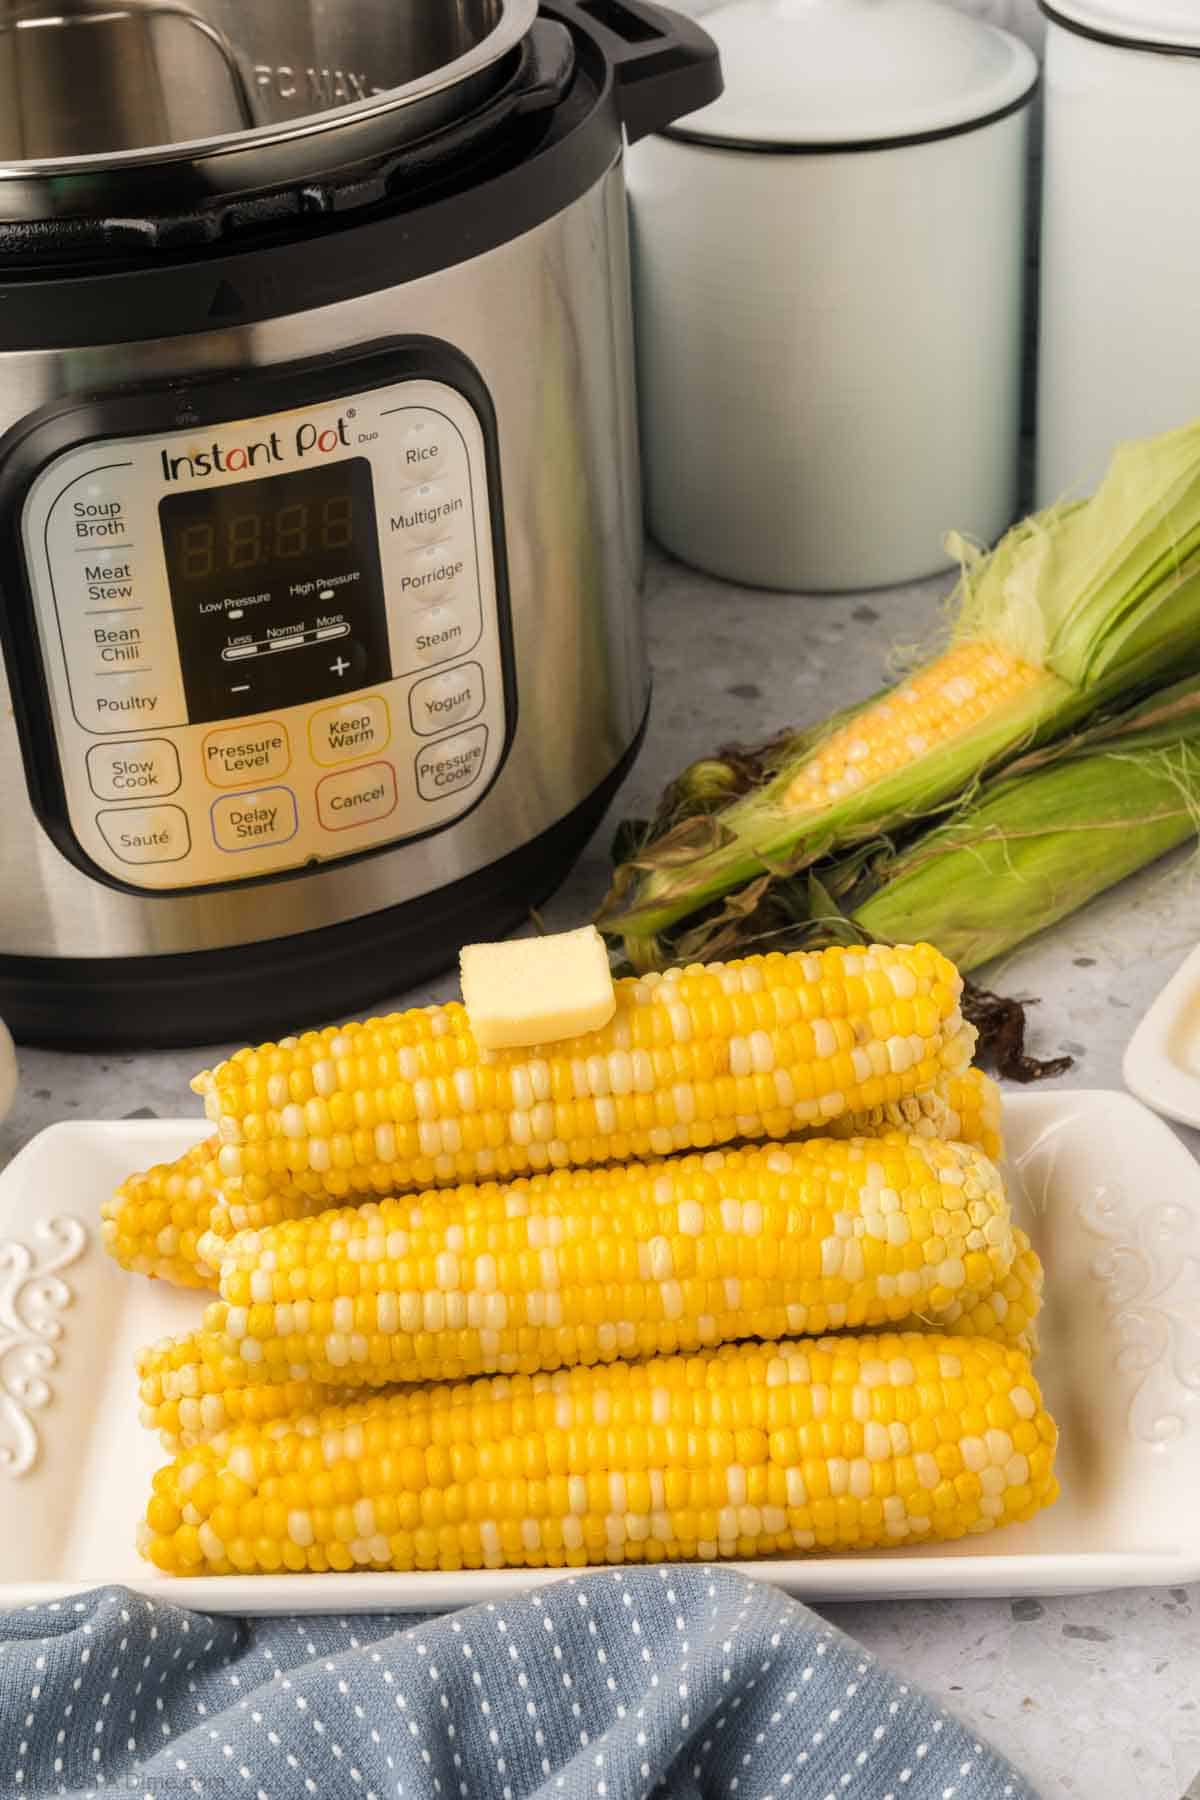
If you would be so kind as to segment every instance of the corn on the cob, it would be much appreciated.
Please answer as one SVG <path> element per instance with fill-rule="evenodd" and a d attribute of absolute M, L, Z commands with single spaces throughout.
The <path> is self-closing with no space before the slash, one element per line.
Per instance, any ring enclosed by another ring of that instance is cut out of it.
<path fill-rule="evenodd" d="M 222 1300 L 206 1309 L 206 1340 L 217 1355 L 235 1354 L 251 1364 L 250 1380 L 306 1376 L 324 1384 L 382 1384 L 543 1370 L 632 1356 L 692 1350 L 748 1336 L 771 1337 L 886 1324 L 915 1311 L 935 1315 L 965 1295 L 995 1286 L 1012 1265 L 1013 1245 L 1007 1201 L 998 1174 L 982 1153 L 964 1145 L 897 1135 L 886 1140 L 813 1140 L 598 1170 L 577 1170 L 342 1209 L 230 1240 L 219 1271 Z"/>
<path fill-rule="evenodd" d="M 291 1179 L 336 1199 L 701 1148 L 740 1138 L 788 1136 L 837 1116 L 901 1100 L 968 1066 L 975 1036 L 958 1009 L 962 981 L 951 964 L 929 947 L 875 948 L 772 955 L 618 982 L 616 1015 L 604 1029 L 555 1046 L 479 1054 L 461 1005 L 436 1006 L 243 1051 L 194 1082 L 221 1137 L 220 1166 L 227 1176 Z"/>
<path fill-rule="evenodd" d="M 963 1296 L 939 1314 L 906 1322 L 904 1328 L 917 1328 L 954 1335 L 987 1338 L 1019 1348 L 1034 1358 L 1040 1349 L 1037 1320 L 1043 1304 L 1044 1268 L 1025 1231 L 1014 1227 L 1013 1236 L 1015 1254 L 1011 1268 L 992 1288 Z"/>
<path fill-rule="evenodd" d="M 1057 1496 L 1053 1465 L 1056 1432 L 1024 1355 L 986 1340 L 889 1334 L 734 1346 L 686 1357 L 404 1390 L 265 1426 L 243 1426 L 185 1453 L 156 1475 L 138 1547 L 158 1568 L 171 1573 L 573 1566 L 888 1547 L 952 1539 L 1030 1517 Z"/>
<path fill-rule="evenodd" d="M 206 1239 L 214 1249 L 237 1230 L 266 1227 L 287 1219 L 307 1216 L 325 1205 L 325 1198 L 286 1181 L 269 1183 L 250 1175 L 244 1182 L 223 1177 L 217 1161 L 219 1139 L 211 1137 L 173 1161 L 130 1175 L 102 1207 L 102 1241 L 109 1254 L 124 1268 L 181 1286 L 215 1288 L 215 1273 L 200 1247 Z"/>
<path fill-rule="evenodd" d="M 960 1075 L 943 1077 L 930 1091 L 830 1121 L 821 1134 L 835 1138 L 880 1137 L 896 1131 L 976 1146 L 994 1163 L 1003 1158 L 1002 1105 L 1000 1090 L 995 1081 L 979 1069 L 969 1068 Z"/>

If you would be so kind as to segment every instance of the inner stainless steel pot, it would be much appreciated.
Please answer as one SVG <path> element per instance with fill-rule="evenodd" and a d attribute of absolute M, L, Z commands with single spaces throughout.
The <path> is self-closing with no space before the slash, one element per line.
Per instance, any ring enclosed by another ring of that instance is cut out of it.
<path fill-rule="evenodd" d="M 392 143 L 409 143 L 478 108 L 504 82 L 510 54 L 534 22 L 538 0 L 186 0 L 0 0 L 0 179 L 115 174 L 123 164 L 236 157 L 293 144 L 297 167 L 341 159 L 341 137 L 359 154 L 371 123 L 384 120 Z"/>

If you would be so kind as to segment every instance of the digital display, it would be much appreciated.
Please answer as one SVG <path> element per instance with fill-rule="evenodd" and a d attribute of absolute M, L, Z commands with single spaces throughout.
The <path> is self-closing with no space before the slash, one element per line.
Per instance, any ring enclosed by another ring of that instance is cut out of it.
<path fill-rule="evenodd" d="M 367 458 L 353 457 L 313 469 L 167 495 L 159 502 L 159 519 L 190 721 L 203 722 L 305 703 L 390 678 L 391 671 L 371 472 Z"/>

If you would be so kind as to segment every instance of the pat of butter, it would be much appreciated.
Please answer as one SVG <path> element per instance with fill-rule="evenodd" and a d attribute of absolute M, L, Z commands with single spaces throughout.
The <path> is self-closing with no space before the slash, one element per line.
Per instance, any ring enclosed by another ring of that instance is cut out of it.
<path fill-rule="evenodd" d="M 572 1038 L 605 1026 L 616 1011 L 616 996 L 605 943 L 594 926 L 560 934 L 464 946 L 460 954 L 461 988 L 476 1045 L 485 1050 L 526 1047 Z"/>

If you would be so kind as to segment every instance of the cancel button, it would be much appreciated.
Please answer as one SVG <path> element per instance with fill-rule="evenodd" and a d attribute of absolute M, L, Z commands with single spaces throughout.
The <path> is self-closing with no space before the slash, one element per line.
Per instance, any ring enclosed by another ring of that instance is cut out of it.
<path fill-rule="evenodd" d="M 397 787 L 394 769 L 389 763 L 375 762 L 348 771 L 327 776 L 318 783 L 316 793 L 318 817 L 322 827 L 329 831 L 347 830 L 385 818 L 393 812 L 397 803 Z"/>

